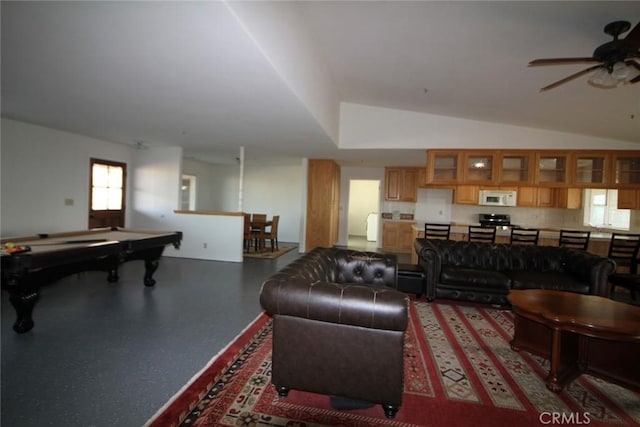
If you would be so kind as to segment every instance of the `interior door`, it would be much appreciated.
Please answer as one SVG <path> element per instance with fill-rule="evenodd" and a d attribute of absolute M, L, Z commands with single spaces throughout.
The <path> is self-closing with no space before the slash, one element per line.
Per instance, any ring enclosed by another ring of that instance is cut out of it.
<path fill-rule="evenodd" d="M 125 222 L 126 168 L 126 164 L 112 161 L 96 159 L 91 159 L 90 170 L 89 199 L 89 228 L 116 227 L 125 227 Z"/>

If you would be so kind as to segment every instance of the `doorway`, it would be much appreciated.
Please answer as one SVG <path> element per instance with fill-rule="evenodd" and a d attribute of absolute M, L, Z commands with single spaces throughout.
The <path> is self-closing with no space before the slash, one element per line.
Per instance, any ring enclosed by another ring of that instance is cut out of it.
<path fill-rule="evenodd" d="M 348 230 L 348 247 L 356 249 L 375 251 L 378 247 L 379 223 L 380 212 L 379 214 L 380 180 L 360 180 L 354 179 L 349 181 L 349 194 L 347 226 Z"/>
<path fill-rule="evenodd" d="M 89 205 L 88 224 L 90 229 L 94 228 L 111 227 L 124 227 L 125 223 L 126 170 L 126 164 L 112 161 L 96 159 L 90 159 Z"/>

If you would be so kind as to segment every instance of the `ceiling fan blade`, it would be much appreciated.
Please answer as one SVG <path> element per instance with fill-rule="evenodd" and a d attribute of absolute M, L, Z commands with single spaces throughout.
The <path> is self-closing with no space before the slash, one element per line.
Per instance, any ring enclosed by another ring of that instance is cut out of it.
<path fill-rule="evenodd" d="M 577 78 L 590 72 L 603 66 L 599 64 L 580 71 L 551 84 L 540 89 L 540 92 L 546 91 L 554 88 L 567 82 Z"/>
<path fill-rule="evenodd" d="M 559 65 L 566 64 L 579 63 L 602 62 L 596 58 L 590 57 L 576 57 L 574 58 L 556 58 L 538 59 L 530 61 L 528 65 L 530 66 L 553 65 Z"/>
<path fill-rule="evenodd" d="M 638 23 L 627 35 L 622 41 L 622 43 L 633 50 L 637 50 L 640 49 L 640 23 Z"/>
<path fill-rule="evenodd" d="M 639 64 L 634 60 L 628 60 L 624 62 L 626 65 L 631 66 L 635 68 L 639 71 L 640 71 L 640 64 Z"/>
<path fill-rule="evenodd" d="M 640 64 L 634 60 L 629 60 L 625 61 L 625 63 L 627 66 L 631 66 L 635 68 L 639 71 L 640 71 Z M 640 73 L 639 75 L 629 81 L 629 83 L 635 83 L 639 81 L 640 81 Z"/>

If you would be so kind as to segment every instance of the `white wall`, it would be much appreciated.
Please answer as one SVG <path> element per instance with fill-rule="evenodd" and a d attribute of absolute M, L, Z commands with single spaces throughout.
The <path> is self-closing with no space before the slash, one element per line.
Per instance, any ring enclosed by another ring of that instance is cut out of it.
<path fill-rule="evenodd" d="M 304 241 L 306 206 L 306 186 L 307 160 L 302 158 L 299 164 L 263 165 L 245 164 L 244 168 L 243 189 L 243 211 L 250 213 L 263 213 L 270 217 L 280 214 L 280 220 L 278 233 L 280 242 L 298 243 L 300 247 L 304 247 Z M 201 190 L 215 195 L 214 200 L 210 200 L 211 204 L 206 207 L 200 205 L 199 209 L 233 212 L 237 211 L 238 204 L 239 174 L 239 167 L 234 165 L 210 164 L 199 164 L 196 169 L 191 162 L 184 162 L 184 170 L 197 170 L 196 175 L 200 174 L 207 177 L 206 185 L 200 185 Z M 205 189 L 207 185 L 215 188 Z"/>
<path fill-rule="evenodd" d="M 274 215 L 280 215 L 280 220 L 278 233 L 280 242 L 300 242 L 300 219 L 307 213 L 302 211 L 302 207 L 306 202 L 306 194 L 303 200 L 303 176 L 305 172 L 301 165 L 260 166 L 254 165 L 246 165 L 244 172 L 244 201 L 243 208 L 245 212 L 254 213 L 265 213 L 270 217 Z"/>
<path fill-rule="evenodd" d="M 131 183 L 132 161 L 133 150 L 127 146 L 108 142 L 84 136 L 2 118 L 1 125 L 1 174 L 0 233 L 3 237 L 27 235 L 84 229 L 88 229 L 90 158 L 97 158 L 127 163 L 129 174 L 127 181 L 127 205 L 130 206 L 130 197 L 133 190 Z M 124 225 L 131 226 L 131 215 L 127 215 Z M 73 200 L 73 206 L 65 206 L 65 199 Z"/>
<path fill-rule="evenodd" d="M 134 160 L 134 168 L 131 172 L 134 186 L 131 193 L 131 207 L 134 227 L 161 230 L 166 228 L 166 219 L 173 215 L 173 211 L 179 208 L 181 179 L 182 147 L 160 147 L 146 149 L 137 151 Z"/>
<path fill-rule="evenodd" d="M 216 181 L 212 173 L 211 165 L 208 163 L 195 160 L 194 159 L 184 158 L 182 162 L 182 174 L 192 175 L 196 177 L 195 210 L 215 210 L 215 201 L 218 200 L 214 191 L 216 187 L 211 184 Z"/>
<path fill-rule="evenodd" d="M 135 191 L 132 195 L 134 224 L 136 228 L 181 231 L 183 235 L 180 250 L 168 246 L 163 253 L 167 256 L 237 262 L 242 262 L 243 232 L 243 216 L 224 216 L 181 214 L 173 213 L 179 206 L 179 198 L 182 170 L 183 149 L 179 147 L 160 147 L 138 151 L 135 160 L 135 175 L 133 179 Z"/>
<path fill-rule="evenodd" d="M 303 187 L 302 183 L 304 171 L 302 163 L 295 165 L 257 165 L 245 164 L 244 172 L 243 211 L 251 213 L 264 213 L 271 217 L 275 215 L 280 215 L 279 233 L 279 241 L 296 243 L 300 243 L 300 221 L 303 214 Z M 198 200 L 196 209 L 236 212 L 238 207 L 239 175 L 239 167 L 234 165 L 210 164 L 185 159 L 183 169 L 184 173 L 191 173 L 198 176 L 198 198 L 203 192 L 205 201 Z"/>
<path fill-rule="evenodd" d="M 324 59 L 319 55 L 298 14 L 296 2 L 228 2 L 226 5 L 267 58 L 276 71 L 281 75 L 284 81 L 304 104 L 329 137 L 337 144 L 338 136 L 340 99 Z M 279 25 L 272 25 L 275 21 Z"/>
<path fill-rule="evenodd" d="M 448 148 L 472 148 L 553 149 L 619 149 L 638 150 L 638 144 L 596 137 L 486 122 L 376 107 L 346 103 L 342 103 L 340 119 L 340 140 L 339 145 L 341 149 L 354 148 L 409 149 Z"/>
<path fill-rule="evenodd" d="M 164 255 L 169 256 L 185 258 L 234 262 L 243 262 L 243 232 L 244 216 L 186 214 L 170 214 L 165 220 L 163 229 L 182 231 L 183 237 L 181 247 L 177 250 L 169 245 L 165 250 Z"/>

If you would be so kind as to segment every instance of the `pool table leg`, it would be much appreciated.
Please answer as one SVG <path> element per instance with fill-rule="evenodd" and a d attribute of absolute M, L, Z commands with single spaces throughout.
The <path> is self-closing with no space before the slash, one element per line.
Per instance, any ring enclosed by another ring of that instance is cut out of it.
<path fill-rule="evenodd" d="M 32 317 L 34 307 L 39 298 L 39 291 L 33 291 L 26 293 L 10 293 L 10 301 L 16 312 L 17 318 L 13 326 L 14 331 L 18 333 L 26 333 L 34 327 L 34 323 Z"/>
<path fill-rule="evenodd" d="M 119 277 L 117 267 L 113 268 L 110 268 L 108 271 L 107 281 L 110 283 L 114 283 L 119 281 Z"/>
<path fill-rule="evenodd" d="M 145 259 L 145 272 L 143 281 L 145 286 L 150 287 L 155 285 L 156 281 L 152 277 L 154 273 L 157 269 L 159 265 L 159 257 L 154 259 Z"/>

